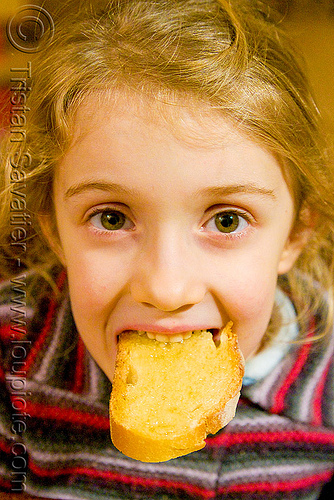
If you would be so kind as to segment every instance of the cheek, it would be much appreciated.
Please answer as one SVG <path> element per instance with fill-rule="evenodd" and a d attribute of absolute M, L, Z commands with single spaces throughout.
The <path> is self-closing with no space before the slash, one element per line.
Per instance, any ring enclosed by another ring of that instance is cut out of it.
<path fill-rule="evenodd" d="M 230 289 L 225 296 L 225 300 L 229 305 L 230 314 L 233 315 L 236 322 L 256 321 L 261 319 L 261 318 L 270 316 L 273 304 L 277 280 L 275 277 L 271 279 L 262 279 L 258 277 L 253 278 L 248 275 L 248 280 L 240 282 L 237 280 L 232 284 Z"/>
<path fill-rule="evenodd" d="M 67 258 L 67 268 L 71 299 L 75 303 L 74 306 L 85 308 L 88 303 L 90 309 L 82 311 L 85 315 L 91 309 L 102 309 L 102 312 L 108 305 L 111 305 L 122 289 L 127 281 L 130 267 L 130 262 L 121 255 L 114 256 L 106 255 L 102 252 L 88 251 L 75 254 L 75 258 Z"/>
<path fill-rule="evenodd" d="M 114 368 L 116 352 L 116 338 L 107 339 L 107 335 L 106 326 L 116 304 L 121 290 L 124 285 L 124 281 L 119 273 L 110 271 L 98 260 L 88 261 L 82 258 L 78 258 L 75 262 L 70 260 L 67 271 L 68 275 L 69 291 L 73 316 L 79 333 L 89 352 L 107 376 L 112 380 Z"/>
<path fill-rule="evenodd" d="M 233 259 L 229 262 L 226 258 L 224 263 L 216 264 L 216 269 L 220 269 L 219 276 L 217 273 L 216 285 L 221 293 L 221 302 L 228 301 L 230 306 L 236 312 L 235 317 L 253 317 L 261 313 L 262 310 L 269 307 L 277 284 L 277 261 L 274 256 L 265 257 L 258 248 L 256 253 L 248 252 L 238 258 Z"/>
<path fill-rule="evenodd" d="M 254 258 L 251 263 L 247 261 L 247 266 L 240 263 L 235 272 L 225 272 L 224 276 L 221 280 L 218 299 L 222 306 L 223 310 L 234 323 L 234 330 L 238 336 L 241 349 L 246 359 L 256 349 L 266 331 L 271 315 L 274 302 L 275 293 L 277 282 L 277 271 L 272 263 L 260 261 Z"/>
<path fill-rule="evenodd" d="M 271 316 L 274 303 L 276 283 L 275 282 L 256 283 L 239 294 L 232 307 L 230 315 L 232 320 L 234 315 L 235 332 L 238 336 L 240 348 L 246 360 L 257 349 L 261 341 L 267 330 Z"/>

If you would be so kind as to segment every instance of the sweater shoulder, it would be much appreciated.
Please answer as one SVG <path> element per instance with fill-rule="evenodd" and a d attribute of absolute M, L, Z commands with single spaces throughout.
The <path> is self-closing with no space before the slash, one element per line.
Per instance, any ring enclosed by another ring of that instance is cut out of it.
<path fill-rule="evenodd" d="M 57 297 L 48 284 L 40 277 L 36 273 L 28 272 L 16 276 L 0 284 L 0 349 L 1 363 L 2 367 L 5 371 L 9 368 L 8 363 L 12 362 L 13 354 L 13 349 L 20 343 L 24 343 L 26 355 L 34 348 L 46 326 L 46 322 L 55 317 L 60 306 L 63 300 L 61 287 L 59 296 Z M 64 278 L 60 275 L 56 278 L 61 285 L 64 283 Z"/>

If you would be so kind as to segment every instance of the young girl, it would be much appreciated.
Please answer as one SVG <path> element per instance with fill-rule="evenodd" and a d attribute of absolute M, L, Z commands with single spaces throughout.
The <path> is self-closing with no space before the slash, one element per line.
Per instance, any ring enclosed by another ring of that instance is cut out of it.
<path fill-rule="evenodd" d="M 262 12 L 247 1 L 203 0 L 112 0 L 106 5 L 96 1 L 79 8 L 80 12 L 60 16 L 53 42 L 42 51 L 38 68 L 33 66 L 27 131 L 11 130 L 4 157 L 1 225 L 3 278 L 1 316 L 0 488 L 57 499 L 241 499 L 319 499 L 328 493 L 334 469 L 333 294 L 334 175 L 319 130 L 319 118 L 306 82 L 286 39 Z M 206 449 L 162 464 L 146 464 L 126 458 L 112 446 L 109 435 L 108 406 L 119 334 L 126 330 L 145 330 L 158 341 L 166 341 L 198 329 L 214 329 L 216 334 L 232 319 L 246 363 L 243 391 L 235 419 L 217 435 L 208 437 Z M 14 102 L 24 99 L 22 86 L 13 93 Z"/>

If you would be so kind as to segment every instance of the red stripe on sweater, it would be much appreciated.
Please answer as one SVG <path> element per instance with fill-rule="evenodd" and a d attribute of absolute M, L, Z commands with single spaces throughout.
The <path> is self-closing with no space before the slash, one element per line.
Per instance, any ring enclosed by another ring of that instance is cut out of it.
<path fill-rule="evenodd" d="M 39 352 L 50 330 L 53 319 L 56 307 L 56 303 L 53 299 L 50 304 L 46 318 L 44 327 L 42 331 L 37 340 L 32 347 L 26 359 L 25 366 L 26 372 L 28 373 L 31 367 L 34 363 Z"/>
<path fill-rule="evenodd" d="M 12 338 L 11 336 L 13 332 L 11 324 L 4 324 L 0 329 L 0 336 L 4 341 L 9 342 Z"/>
<path fill-rule="evenodd" d="M 309 476 L 297 479 L 282 481 L 264 482 L 241 484 L 232 485 L 225 487 L 219 488 L 219 493 L 224 494 L 233 492 L 237 493 L 267 493 L 290 492 L 305 489 L 318 484 L 323 484 L 329 481 L 333 474 L 333 470 L 329 471 L 326 471 Z"/>
<path fill-rule="evenodd" d="M 80 411 L 71 408 L 55 407 L 32 402 L 27 400 L 25 410 L 31 417 L 41 418 L 45 420 L 55 420 L 61 422 L 65 422 L 87 426 L 102 430 L 109 430 L 110 426 L 108 417 L 98 415 Z"/>
<path fill-rule="evenodd" d="M 196 485 L 173 480 L 158 478 L 149 478 L 127 475 L 106 470 L 101 470 L 85 467 L 69 467 L 53 469 L 45 469 L 30 461 L 29 466 L 30 470 L 36 475 L 46 478 L 54 478 L 63 475 L 79 475 L 91 477 L 95 479 L 103 479 L 112 483 L 116 482 L 133 486 L 138 486 L 151 489 L 181 490 L 191 495 L 195 495 L 206 500 L 214 499 L 216 495 L 215 490 L 205 489 Z"/>
<path fill-rule="evenodd" d="M 11 482 L 8 480 L 4 479 L 0 477 L 0 487 L 5 490 L 12 490 L 13 486 Z"/>
<path fill-rule="evenodd" d="M 12 451 L 12 446 L 11 446 L 6 442 L 0 439 L 0 450 L 6 453 L 6 454 L 10 454 Z"/>
<path fill-rule="evenodd" d="M 326 432 L 308 431 L 297 430 L 293 431 L 260 432 L 250 432 L 234 434 L 224 433 L 207 440 L 207 447 L 219 447 L 224 446 L 228 447 L 240 444 L 271 443 L 282 443 L 286 444 L 296 442 L 300 442 L 320 444 L 329 444 L 334 446 L 334 432 Z"/>
<path fill-rule="evenodd" d="M 306 342 L 308 343 L 303 344 L 300 350 L 296 361 L 292 369 L 289 374 L 284 380 L 280 389 L 276 393 L 271 411 L 273 413 L 282 413 L 284 409 L 285 405 L 285 399 L 288 392 L 291 386 L 295 381 L 299 375 L 306 362 L 312 345 L 311 342 Z M 309 331 L 309 336 L 313 335 L 315 324 L 314 318 L 311 319 Z"/>
<path fill-rule="evenodd" d="M 46 318 L 44 327 L 43 327 L 42 331 L 37 340 L 32 347 L 26 359 L 25 366 L 26 372 L 28 373 L 31 367 L 34 363 L 39 352 L 50 330 L 54 316 L 57 304 L 56 300 L 52 299 L 50 303 Z M 64 284 L 66 278 L 66 274 L 64 270 L 59 276 L 56 284 L 59 290 L 61 290 Z"/>
<path fill-rule="evenodd" d="M 84 383 L 85 368 L 84 361 L 85 348 L 82 340 L 81 337 L 78 337 L 77 348 L 77 355 L 75 371 L 74 380 L 74 384 L 72 390 L 75 393 L 81 393 L 83 389 Z"/>
<path fill-rule="evenodd" d="M 322 415 L 322 408 L 323 394 L 326 382 L 327 376 L 332 362 L 331 358 L 327 364 L 325 369 L 317 386 L 315 392 L 312 409 L 313 409 L 313 417 L 312 424 L 316 426 L 321 425 L 323 420 Z"/>
<path fill-rule="evenodd" d="M 5 372 L 0 364 L 0 380 L 1 382 L 5 382 Z"/>

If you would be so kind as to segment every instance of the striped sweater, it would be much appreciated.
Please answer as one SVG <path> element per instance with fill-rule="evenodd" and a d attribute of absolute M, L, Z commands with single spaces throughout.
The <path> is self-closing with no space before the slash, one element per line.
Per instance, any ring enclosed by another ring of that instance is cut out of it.
<path fill-rule="evenodd" d="M 127 458 L 113 447 L 109 434 L 108 401 L 111 388 L 110 383 L 89 354 L 77 333 L 66 292 L 58 302 L 50 295 L 47 299 L 36 289 L 27 297 L 28 276 L 21 276 L 2 286 L 0 312 L 1 353 L 0 380 L 0 491 L 27 492 L 33 495 L 57 499 L 100 500 L 150 499 L 154 500 L 201 499 L 296 499 L 311 500 L 328 497 L 334 470 L 334 337 L 325 341 L 304 344 L 292 343 L 266 376 L 250 379 L 243 389 L 236 416 L 227 427 L 214 436 L 210 436 L 204 449 L 180 458 L 157 464 L 143 463 Z M 316 326 L 317 318 L 310 318 L 310 335 Z M 60 274 L 60 282 L 66 279 Z"/>

